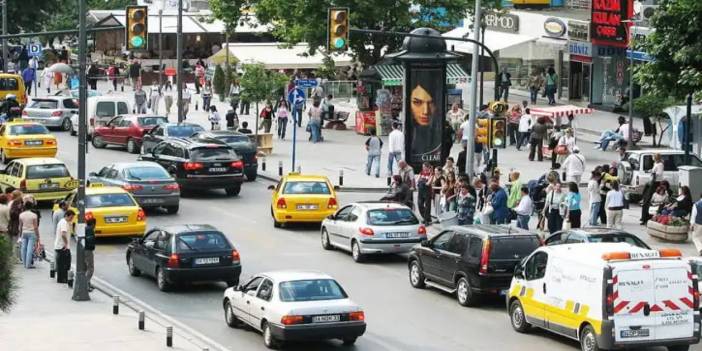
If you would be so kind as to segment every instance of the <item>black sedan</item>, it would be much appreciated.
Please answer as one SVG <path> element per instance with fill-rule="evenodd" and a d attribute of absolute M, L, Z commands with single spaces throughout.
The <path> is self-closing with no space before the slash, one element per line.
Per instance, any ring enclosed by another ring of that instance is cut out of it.
<path fill-rule="evenodd" d="M 175 285 L 192 282 L 215 281 L 224 281 L 229 286 L 238 286 L 241 271 L 240 254 L 221 231 L 210 225 L 204 225 L 176 225 L 150 229 L 142 238 L 132 240 L 127 249 L 126 260 L 130 275 L 137 276 L 143 274 L 155 277 L 158 287 L 162 291 L 167 291 Z"/>
<path fill-rule="evenodd" d="M 248 135 L 234 131 L 224 130 L 218 131 L 199 132 L 192 137 L 204 141 L 217 140 L 227 144 L 234 149 L 237 154 L 241 157 L 244 162 L 244 172 L 248 181 L 254 181 L 257 176 L 257 170 L 258 166 L 257 159 L 257 149 L 256 145 Z"/>
<path fill-rule="evenodd" d="M 141 154 L 150 153 L 153 148 L 160 142 L 168 138 L 188 138 L 197 133 L 204 131 L 204 128 L 198 124 L 184 122 L 182 123 L 166 123 L 158 125 L 143 136 L 142 143 Z"/>
<path fill-rule="evenodd" d="M 611 228 L 599 227 L 590 227 L 586 228 L 580 228 L 561 231 L 554 234 L 546 238 L 545 242 L 546 246 L 563 244 L 584 243 L 595 243 L 606 242 L 625 243 L 646 249 L 652 249 L 645 242 L 633 234 Z"/>

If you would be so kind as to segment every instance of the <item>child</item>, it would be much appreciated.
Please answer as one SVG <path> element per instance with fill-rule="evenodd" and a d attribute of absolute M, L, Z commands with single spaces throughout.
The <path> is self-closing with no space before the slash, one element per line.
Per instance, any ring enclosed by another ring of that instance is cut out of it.
<path fill-rule="evenodd" d="M 211 107 L 210 105 L 210 113 L 208 117 L 209 122 L 210 120 L 211 126 L 211 130 L 220 130 L 219 121 L 222 119 L 217 111 L 216 106 L 212 105 Z"/>

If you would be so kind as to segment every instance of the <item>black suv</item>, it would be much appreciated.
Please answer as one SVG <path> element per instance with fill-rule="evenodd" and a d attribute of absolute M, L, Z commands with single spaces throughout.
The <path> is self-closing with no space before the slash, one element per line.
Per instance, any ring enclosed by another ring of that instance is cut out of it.
<path fill-rule="evenodd" d="M 142 143 L 141 153 L 150 153 L 155 146 L 160 142 L 172 138 L 188 138 L 196 133 L 204 131 L 203 127 L 194 123 L 183 122 L 181 123 L 164 123 L 156 126 L 143 136 Z"/>
<path fill-rule="evenodd" d="M 202 142 L 210 142 L 217 141 L 228 145 L 234 149 L 237 154 L 241 157 L 244 163 L 244 172 L 248 181 L 254 181 L 257 177 L 257 170 L 258 166 L 257 159 L 257 146 L 247 134 L 226 130 L 221 130 L 219 131 L 207 131 L 199 132 L 192 136 L 192 138 Z"/>
<path fill-rule="evenodd" d="M 183 189 L 224 189 L 228 195 L 233 196 L 240 194 L 241 185 L 244 180 L 243 171 L 243 162 L 230 146 L 219 144 L 202 143 L 194 140 L 175 138 L 163 141 L 155 146 L 151 152 L 142 154 L 139 159 L 158 163 L 167 170 Z"/>
<path fill-rule="evenodd" d="M 412 286 L 416 288 L 433 287 L 455 295 L 462 306 L 473 306 L 477 304 L 480 294 L 503 294 L 509 287 L 515 267 L 524 258 L 541 245 L 540 237 L 535 233 L 500 225 L 470 225 L 468 226 L 455 226 L 443 231 L 428 241 L 424 241 L 413 248 L 409 255 L 409 279 Z"/>

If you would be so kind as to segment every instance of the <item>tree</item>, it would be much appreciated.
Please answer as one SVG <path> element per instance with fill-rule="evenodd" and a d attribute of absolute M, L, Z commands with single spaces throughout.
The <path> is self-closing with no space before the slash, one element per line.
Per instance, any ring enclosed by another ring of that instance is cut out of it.
<path fill-rule="evenodd" d="M 44 30 L 46 23 L 48 23 L 53 14 L 62 10 L 64 0 L 54 0 L 50 1 L 44 0 L 23 0 L 21 1 L 7 1 L 8 33 L 13 34 L 23 32 L 36 32 Z M 74 16 L 74 21 L 77 26 L 77 20 Z"/>
<path fill-rule="evenodd" d="M 333 59 L 330 55 L 324 55 L 321 66 L 317 69 L 316 74 L 317 77 L 324 78 L 330 80 L 334 80 L 336 76 L 336 68 L 335 63 Z"/>
<path fill-rule="evenodd" d="M 12 256 L 12 246 L 13 244 L 7 235 L 0 235 L 0 311 L 8 312 L 14 301 L 14 290 L 16 289 L 13 272 L 14 260 Z"/>
<path fill-rule="evenodd" d="M 673 98 L 669 96 L 662 96 L 650 94 L 646 94 L 634 100 L 634 110 L 636 113 L 644 116 L 653 118 L 658 126 L 652 137 L 653 141 L 653 146 L 660 145 L 663 136 L 670 127 L 670 123 L 666 123 L 665 128 L 662 123 L 670 118 L 665 114 L 663 110 L 672 106 L 677 105 L 677 101 Z M 659 137 L 656 144 L 656 135 L 660 136 Z"/>
<path fill-rule="evenodd" d="M 43 28 L 46 30 L 69 30 L 78 28 L 78 0 L 53 0 L 49 2 L 57 4 L 57 9 L 46 14 Z M 136 1 L 132 0 L 86 0 L 86 8 L 90 10 L 106 10 L 125 9 L 129 5 L 136 5 Z"/>
<path fill-rule="evenodd" d="M 215 66 L 215 71 L 213 81 L 213 85 L 214 93 L 220 95 L 220 101 L 224 101 L 225 92 L 228 87 L 226 85 L 226 79 L 224 71 L 220 65 Z"/>
<path fill-rule="evenodd" d="M 702 40 L 702 1 L 696 0 L 661 0 L 655 14 L 652 19 L 651 27 L 655 28 L 654 32 L 648 35 L 641 47 L 655 59 L 640 66 L 636 76 L 641 83 L 645 90 L 662 97 L 671 96 L 679 100 L 684 99 L 688 94 L 702 92 Z"/>
<path fill-rule="evenodd" d="M 245 64 L 243 67 L 244 73 L 240 79 L 241 93 L 242 99 L 246 101 L 255 102 L 256 108 L 256 122 L 255 124 L 256 132 L 254 133 L 258 134 L 259 119 L 259 101 L 274 102 L 280 94 L 288 79 L 286 75 L 275 71 L 267 70 L 263 64 Z"/>

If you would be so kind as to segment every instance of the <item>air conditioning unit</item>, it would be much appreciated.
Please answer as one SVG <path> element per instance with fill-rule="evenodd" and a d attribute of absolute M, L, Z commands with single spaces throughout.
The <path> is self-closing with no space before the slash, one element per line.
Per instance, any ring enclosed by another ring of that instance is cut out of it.
<path fill-rule="evenodd" d="M 641 8 L 640 15 L 642 19 L 646 20 L 650 20 L 656 12 L 659 6 L 660 5 L 642 5 Z"/>

